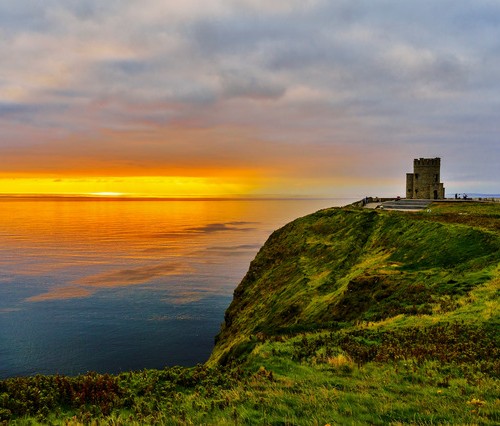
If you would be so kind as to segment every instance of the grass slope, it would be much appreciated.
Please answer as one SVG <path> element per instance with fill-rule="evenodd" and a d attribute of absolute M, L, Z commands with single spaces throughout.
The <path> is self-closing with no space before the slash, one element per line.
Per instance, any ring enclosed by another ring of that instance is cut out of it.
<path fill-rule="evenodd" d="M 217 339 L 211 362 L 224 362 L 238 355 L 239 346 L 255 334 L 272 335 L 335 327 L 347 328 L 370 322 L 380 322 L 391 318 L 391 328 L 409 324 L 410 318 L 417 318 L 419 322 L 443 320 L 450 321 L 455 315 L 466 321 L 483 321 L 488 319 L 466 314 L 473 304 L 474 290 L 482 287 L 498 276 L 500 238 L 494 227 L 481 227 L 452 223 L 451 217 L 466 217 L 475 225 L 480 221 L 472 219 L 484 214 L 485 206 L 467 204 L 453 207 L 459 211 L 451 214 L 449 206 L 437 206 L 429 212 L 416 213 L 382 212 L 364 209 L 327 209 L 297 220 L 272 234 L 251 265 L 247 274 L 234 293 L 234 299 L 226 313 L 224 326 Z M 498 222 L 498 206 L 492 205 L 486 212 Z"/>
<path fill-rule="evenodd" d="M 500 281 L 500 205 L 480 203 L 435 203 L 428 210 L 416 213 L 385 212 L 354 208 L 329 209 L 298 219 L 275 232 L 261 249 L 235 293 L 209 362 L 193 368 L 175 367 L 126 373 L 116 376 L 89 374 L 77 377 L 49 376 L 10 379 L 0 382 L 0 422 L 15 424 L 211 424 L 500 424 L 500 328 L 499 305 Z"/>

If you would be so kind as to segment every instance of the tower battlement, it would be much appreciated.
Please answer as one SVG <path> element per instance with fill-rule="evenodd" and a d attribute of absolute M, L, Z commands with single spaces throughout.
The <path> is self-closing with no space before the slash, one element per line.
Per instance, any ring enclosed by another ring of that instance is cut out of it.
<path fill-rule="evenodd" d="M 414 167 L 417 166 L 435 166 L 440 167 L 440 158 L 436 157 L 437 158 L 424 158 L 414 159 Z"/>

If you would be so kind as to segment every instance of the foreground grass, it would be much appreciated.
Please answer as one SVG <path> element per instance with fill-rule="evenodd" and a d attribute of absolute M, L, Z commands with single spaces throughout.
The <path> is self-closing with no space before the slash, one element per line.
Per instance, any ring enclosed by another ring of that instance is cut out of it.
<path fill-rule="evenodd" d="M 21 412 L 29 415 L 8 415 L 3 408 L 4 420 L 11 418 L 11 424 L 25 425 L 30 424 L 197 424 L 318 424 L 500 424 L 499 380 L 474 364 L 444 363 L 434 360 L 401 359 L 397 361 L 358 363 L 338 347 L 336 355 L 327 356 L 319 352 L 308 359 L 293 359 L 294 345 L 319 336 L 301 336 L 290 341 L 261 343 L 257 346 L 244 367 L 211 368 L 200 366 L 190 369 L 177 368 L 126 373 L 116 376 L 87 375 L 76 378 L 37 378 L 13 380 L 3 384 L 2 405 L 14 408 L 15 400 L 22 403 Z M 62 391 L 55 382 L 71 384 L 76 393 Z"/>
<path fill-rule="evenodd" d="M 441 204 L 421 213 L 374 212 L 357 209 L 328 209 L 295 221 L 273 235 L 260 252 L 236 293 L 211 359 L 204 365 L 129 372 L 114 376 L 91 373 L 77 377 L 41 376 L 0 380 L 0 424 L 24 425 L 39 424 L 69 425 L 200 424 L 220 425 L 239 424 L 307 425 L 346 424 L 397 425 L 406 424 L 429 425 L 459 424 L 480 425 L 500 425 L 500 236 L 498 230 L 499 206 L 471 203 L 464 206 Z"/>

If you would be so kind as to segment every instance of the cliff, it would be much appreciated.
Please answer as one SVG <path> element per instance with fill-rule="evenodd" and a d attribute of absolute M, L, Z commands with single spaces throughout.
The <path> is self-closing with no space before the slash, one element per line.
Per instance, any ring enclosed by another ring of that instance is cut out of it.
<path fill-rule="evenodd" d="M 414 213 L 388 212 L 346 207 L 326 209 L 294 221 L 272 234 L 251 264 L 248 272 L 234 293 L 234 298 L 225 315 L 225 320 L 209 363 L 226 363 L 250 352 L 260 340 L 273 336 L 292 335 L 298 332 L 328 329 L 356 330 L 364 325 L 383 330 L 415 325 L 415 318 L 421 326 L 459 319 L 491 325 L 498 320 L 491 305 L 490 310 L 485 308 L 481 295 L 489 289 L 498 288 L 500 251 L 499 208 L 493 204 L 433 204 L 431 210 Z M 492 302 L 497 306 L 498 301 L 491 292 Z"/>

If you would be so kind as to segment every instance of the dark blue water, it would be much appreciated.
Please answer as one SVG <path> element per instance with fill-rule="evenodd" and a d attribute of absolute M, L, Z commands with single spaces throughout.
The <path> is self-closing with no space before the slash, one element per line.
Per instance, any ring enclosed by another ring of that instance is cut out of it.
<path fill-rule="evenodd" d="M 191 303 L 175 304 L 165 303 L 168 294 L 160 289 L 126 288 L 127 289 L 105 290 L 92 297 L 68 300 L 63 303 L 56 301 L 28 305 L 24 308 L 0 316 L 1 332 L 0 357 L 2 361 L 0 368 L 0 377 L 23 375 L 63 373 L 72 375 L 91 370 L 101 372 L 115 373 L 127 370 L 145 368 L 160 368 L 166 365 L 193 365 L 207 359 L 212 347 L 214 334 L 220 326 L 221 314 L 230 302 L 231 296 L 225 295 L 210 296 Z"/>
<path fill-rule="evenodd" d="M 207 361 L 234 289 L 243 277 L 251 260 L 272 231 L 293 218 L 333 205 L 345 204 L 346 200 L 286 201 L 76 202 L 66 201 L 0 201 L 0 378 L 40 374 L 78 374 L 90 371 L 117 373 L 121 371 L 177 365 L 189 366 Z"/>

